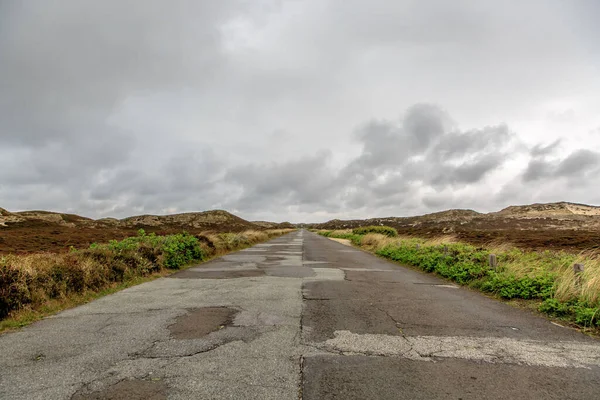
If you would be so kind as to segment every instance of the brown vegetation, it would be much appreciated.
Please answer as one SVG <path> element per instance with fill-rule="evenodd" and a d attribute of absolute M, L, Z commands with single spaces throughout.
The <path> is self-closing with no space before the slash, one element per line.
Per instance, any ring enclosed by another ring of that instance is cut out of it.
<path fill-rule="evenodd" d="M 310 228 L 331 230 L 336 229 L 352 229 L 360 226 L 375 225 L 383 225 L 395 228 L 400 235 L 428 238 L 433 238 L 443 235 L 452 235 L 461 241 L 480 246 L 486 246 L 492 244 L 507 243 L 523 249 L 546 249 L 576 251 L 600 249 L 600 207 L 596 207 L 563 202 L 561 203 L 537 204 L 522 206 L 512 206 L 498 212 L 485 214 L 469 210 L 452 210 L 415 217 L 400 217 L 378 218 L 363 220 L 334 220 L 320 224 L 312 224 Z"/>
<path fill-rule="evenodd" d="M 21 254 L 36 252 L 65 252 L 72 248 L 85 248 L 95 242 L 102 243 L 111 240 L 118 240 L 135 235 L 139 229 L 143 229 L 148 233 L 155 233 L 159 235 L 178 233 L 184 231 L 195 234 L 209 231 L 214 233 L 272 229 L 293 228 L 289 223 L 278 224 L 274 223 L 255 224 L 222 210 L 161 216 L 145 215 L 122 219 L 106 218 L 95 220 L 71 214 L 42 211 L 9 212 L 0 208 L 0 254 L 14 253 Z"/>

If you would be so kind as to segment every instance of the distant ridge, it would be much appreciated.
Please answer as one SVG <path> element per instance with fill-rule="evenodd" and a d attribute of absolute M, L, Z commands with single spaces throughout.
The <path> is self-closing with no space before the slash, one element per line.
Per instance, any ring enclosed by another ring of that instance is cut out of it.
<path fill-rule="evenodd" d="M 490 243 L 498 243 L 509 244 L 525 248 L 544 249 L 600 249 L 600 207 L 568 202 L 551 203 L 511 206 L 496 212 L 481 213 L 471 210 L 456 209 L 409 217 L 392 217 L 357 220 L 342 220 L 336 219 L 323 223 L 304 225 L 310 228 L 331 230 L 336 229 L 352 229 L 360 226 L 373 225 L 385 225 L 393 227 L 402 235 L 424 237 L 436 237 L 447 235 L 477 245 L 486 245 Z"/>
<path fill-rule="evenodd" d="M 7 253 L 57 251 L 69 251 L 70 247 L 81 248 L 86 247 L 95 242 L 106 242 L 136 235 L 139 229 L 143 229 L 148 233 L 165 234 L 186 232 L 197 235 L 202 235 L 211 233 L 238 232 L 250 230 L 262 230 L 268 228 L 248 221 L 226 211 L 218 210 L 182 213 L 170 215 L 140 215 L 121 219 L 111 218 L 103 218 L 96 220 L 72 214 L 44 211 L 33 211 L 11 212 L 0 208 L 0 254 Z M 280 228 L 283 224 L 266 223 Z"/>
<path fill-rule="evenodd" d="M 109 218 L 102 218 L 97 220 L 72 214 L 35 210 L 31 211 L 11 212 L 0 208 L 0 227 L 11 227 L 16 228 L 22 225 L 32 228 L 44 226 L 52 226 L 74 228 L 86 228 L 99 229 L 103 228 L 122 229 L 138 229 L 142 228 L 175 230 L 179 229 L 204 230 L 228 231 L 233 232 L 256 229 L 266 229 L 263 226 L 250 222 L 223 210 L 214 210 L 199 212 L 192 212 L 167 215 L 142 215 L 129 217 L 121 219 Z M 276 223 L 264 223 L 272 225 L 280 225 Z"/>

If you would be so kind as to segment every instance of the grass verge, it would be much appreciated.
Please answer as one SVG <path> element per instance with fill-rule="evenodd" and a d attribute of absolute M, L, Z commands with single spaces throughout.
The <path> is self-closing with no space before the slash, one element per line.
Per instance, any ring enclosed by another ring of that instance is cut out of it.
<path fill-rule="evenodd" d="M 478 247 L 456 241 L 453 237 L 448 236 L 431 239 L 391 236 L 387 234 L 340 230 L 336 231 L 317 231 L 323 236 L 350 240 L 352 244 L 382 257 L 405 265 L 409 265 L 505 300 L 535 302 L 537 311 L 576 326 L 586 331 L 597 333 L 600 327 L 600 257 L 597 253 L 587 252 L 576 254 L 559 251 L 525 251 L 507 246 Z M 489 265 L 489 254 L 495 254 L 498 266 L 493 270 Z M 576 263 L 584 265 L 584 272 L 575 274 L 573 267 Z"/>
<path fill-rule="evenodd" d="M 98 298 L 141 283 L 147 282 L 233 251 L 242 249 L 292 231 L 284 230 L 250 231 L 239 233 L 231 233 L 191 235 L 185 233 L 165 236 L 148 235 L 141 229 L 137 236 L 118 241 L 112 241 L 107 244 L 92 244 L 89 249 L 74 250 L 68 254 L 45 253 L 26 255 L 10 255 L 0 257 L 0 332 L 19 328 L 62 310 L 86 303 Z"/>

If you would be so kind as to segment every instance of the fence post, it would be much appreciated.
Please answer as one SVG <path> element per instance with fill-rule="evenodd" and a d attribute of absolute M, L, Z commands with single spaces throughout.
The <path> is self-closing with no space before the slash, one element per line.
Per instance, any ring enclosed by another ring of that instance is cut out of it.
<path fill-rule="evenodd" d="M 448 246 L 446 245 L 444 245 L 443 252 L 444 250 L 444 255 L 447 256 L 449 251 Z"/>
<path fill-rule="evenodd" d="M 420 250 L 420 244 L 416 244 L 416 249 L 417 251 Z"/>
<path fill-rule="evenodd" d="M 492 270 L 496 270 L 498 265 L 497 258 L 495 254 L 489 254 L 488 261 L 489 261 L 489 265 Z"/>
<path fill-rule="evenodd" d="M 575 284 L 578 289 L 582 286 L 582 274 L 584 270 L 584 264 L 580 263 L 574 263 L 573 268 L 575 276 Z"/>

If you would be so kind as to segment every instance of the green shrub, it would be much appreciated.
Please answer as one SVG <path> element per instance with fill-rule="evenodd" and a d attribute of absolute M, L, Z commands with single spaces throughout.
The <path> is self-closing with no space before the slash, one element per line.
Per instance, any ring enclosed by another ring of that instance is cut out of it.
<path fill-rule="evenodd" d="M 184 233 L 185 234 L 170 235 L 166 237 L 163 245 L 164 259 L 164 263 L 167 268 L 173 269 L 177 269 L 193 261 L 199 261 L 203 259 L 203 253 L 197 238 L 191 235 Z"/>
<path fill-rule="evenodd" d="M 365 235 L 369 233 L 373 233 L 380 234 L 390 237 L 397 237 L 398 233 L 396 229 L 391 227 L 385 226 L 363 226 L 365 227 L 360 227 L 353 229 L 352 233 L 356 235 Z"/>
<path fill-rule="evenodd" d="M 580 305 L 574 308 L 575 320 L 576 323 L 587 327 L 600 326 L 600 308 L 596 307 L 588 307 Z"/>
<path fill-rule="evenodd" d="M 544 275 L 533 277 L 516 278 L 515 276 L 502 274 L 493 272 L 489 272 L 489 278 L 479 287 L 482 291 L 495 293 L 506 299 L 518 298 L 529 299 L 547 299 L 553 295 L 554 283 L 555 279 L 553 275 Z"/>
<path fill-rule="evenodd" d="M 476 251 L 468 252 L 464 251 L 465 247 L 455 246 L 446 255 L 441 247 L 433 246 L 417 248 L 415 243 L 406 242 L 401 244 L 390 245 L 376 251 L 376 254 L 399 262 L 419 267 L 428 272 L 435 272 L 442 276 L 453 280 L 459 283 L 464 284 L 483 277 L 486 273 L 486 266 L 483 260 L 485 256 Z"/>
<path fill-rule="evenodd" d="M 560 301 L 554 298 L 548 298 L 542 302 L 542 303 L 538 308 L 539 311 L 547 314 L 552 316 L 561 317 L 566 316 L 571 313 L 571 307 L 567 304 Z"/>

